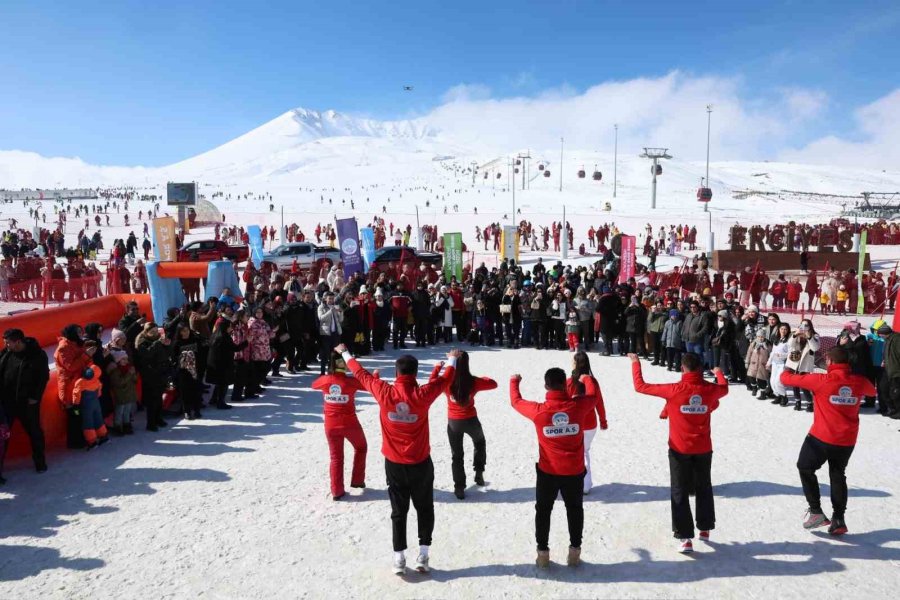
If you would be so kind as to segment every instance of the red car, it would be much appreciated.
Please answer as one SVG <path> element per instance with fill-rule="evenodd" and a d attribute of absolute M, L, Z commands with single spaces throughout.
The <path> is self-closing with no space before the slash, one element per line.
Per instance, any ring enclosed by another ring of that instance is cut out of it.
<path fill-rule="evenodd" d="M 223 260 L 227 259 L 237 263 L 241 263 L 247 261 L 250 255 L 248 246 L 244 245 L 229 245 L 223 241 L 208 240 L 192 241 L 179 250 L 177 254 L 177 260 L 180 262 L 207 262 Z"/>

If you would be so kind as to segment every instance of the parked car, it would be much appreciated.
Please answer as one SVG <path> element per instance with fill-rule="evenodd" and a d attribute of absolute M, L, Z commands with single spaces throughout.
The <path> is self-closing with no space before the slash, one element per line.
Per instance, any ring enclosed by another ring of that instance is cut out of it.
<path fill-rule="evenodd" d="M 416 270 L 422 263 L 433 265 L 436 271 L 442 269 L 442 254 L 432 252 L 418 251 L 413 247 L 407 246 L 384 246 L 376 251 L 374 260 L 371 268 L 383 271 L 387 269 L 390 264 L 397 266 L 401 263 L 406 264 L 411 263 Z"/>
<path fill-rule="evenodd" d="M 225 241 L 207 240 L 200 240 L 191 242 L 182 247 L 177 253 L 177 260 L 180 262 L 207 262 L 227 259 L 237 263 L 241 263 L 248 260 L 250 253 L 247 245 L 228 245 Z"/>
<path fill-rule="evenodd" d="M 318 246 L 309 242 L 295 242 L 280 245 L 266 253 L 263 258 L 263 262 L 273 263 L 279 270 L 292 268 L 293 262 L 296 258 L 298 266 L 301 270 L 306 270 L 316 266 L 325 266 L 329 267 L 340 262 L 341 258 L 340 249 L 324 246 Z"/>

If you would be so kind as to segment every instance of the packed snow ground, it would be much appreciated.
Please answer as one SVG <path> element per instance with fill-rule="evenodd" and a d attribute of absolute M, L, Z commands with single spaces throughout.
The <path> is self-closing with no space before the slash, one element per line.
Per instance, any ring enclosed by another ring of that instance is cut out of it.
<path fill-rule="evenodd" d="M 522 372 L 525 398 L 542 399 L 542 371 L 551 366 L 570 367 L 568 352 L 490 349 L 472 352 L 473 373 L 495 377 L 501 387 L 478 396 L 477 404 L 488 442 L 487 488 L 470 487 L 465 502 L 453 497 L 444 399 L 431 409 L 431 439 L 435 470 L 436 526 L 432 551 L 432 575 L 391 575 L 390 511 L 381 456 L 377 407 L 366 393 L 357 399 L 359 417 L 368 438 L 367 490 L 350 490 L 348 499 L 335 503 L 328 492 L 328 454 L 321 414 L 321 394 L 310 389 L 313 373 L 281 379 L 259 400 L 225 412 L 207 408 L 201 421 L 176 423 L 155 436 L 142 430 L 89 453 L 71 452 L 50 455 L 50 472 L 37 476 L 25 460 L 10 466 L 0 500 L 0 598 L 92 598 L 112 592 L 118 597 L 178 598 L 575 597 L 759 597 L 777 590 L 780 597 L 888 597 L 894 595 L 900 556 L 900 518 L 892 507 L 900 490 L 900 474 L 891 466 L 898 438 L 897 422 L 864 413 L 859 442 L 848 468 L 850 533 L 839 539 L 801 529 L 805 504 L 794 463 L 812 416 L 758 401 L 735 385 L 713 417 L 714 462 L 717 526 L 710 544 L 697 543 L 693 556 L 678 555 L 670 532 L 666 446 L 667 424 L 657 418 L 662 401 L 634 393 L 627 359 L 591 357 L 606 400 L 610 430 L 598 432 L 592 452 L 595 488 L 586 499 L 584 564 L 575 570 L 563 565 L 567 539 L 563 505 L 557 502 L 551 535 L 552 568 L 542 573 L 533 564 L 534 475 L 537 447 L 533 426 L 509 406 L 507 381 L 511 373 Z M 446 347 L 419 351 L 421 380 Z M 363 364 L 390 374 L 395 353 L 364 359 Z M 645 378 L 655 382 L 674 380 L 674 374 L 645 365 Z M 416 548 L 414 512 L 410 513 L 409 543 Z M 828 510 L 827 472 L 823 482 L 823 506 Z M 466 441 L 467 465 L 471 465 L 472 446 Z"/>

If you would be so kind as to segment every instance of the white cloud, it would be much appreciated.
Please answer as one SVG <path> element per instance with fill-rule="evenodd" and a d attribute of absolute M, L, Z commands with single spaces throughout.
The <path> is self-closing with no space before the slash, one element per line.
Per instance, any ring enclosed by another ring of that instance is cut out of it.
<path fill-rule="evenodd" d="M 850 140 L 831 135 L 820 138 L 799 149 L 786 150 L 781 153 L 780 158 L 789 161 L 841 165 L 866 168 L 895 169 L 900 161 L 900 147 L 897 142 L 900 138 L 900 87 L 889 94 L 854 111 L 854 120 L 857 126 L 858 139 Z"/>
<path fill-rule="evenodd" d="M 444 103 L 463 102 L 468 102 L 487 99 L 491 96 L 491 90 L 488 86 L 481 84 L 468 84 L 462 83 L 452 87 L 443 95 L 442 99 Z"/>
<path fill-rule="evenodd" d="M 445 102 L 424 118 L 451 138 L 505 151 L 519 147 L 546 149 L 556 147 L 562 135 L 573 148 L 611 150 L 614 124 L 619 123 L 619 151 L 639 153 L 643 146 L 667 146 L 678 158 L 695 159 L 705 156 L 706 140 L 706 104 L 713 104 L 712 127 L 712 155 L 715 160 L 768 158 L 785 146 L 801 116 L 806 118 L 817 113 L 826 101 L 826 96 L 814 90 L 794 89 L 769 102 L 741 96 L 741 79 L 722 77 L 697 77 L 674 71 L 663 76 L 602 83 L 580 92 L 568 86 L 543 91 L 535 95 L 499 99 L 485 96 L 486 87 L 468 85 L 454 87 L 445 97 Z"/>

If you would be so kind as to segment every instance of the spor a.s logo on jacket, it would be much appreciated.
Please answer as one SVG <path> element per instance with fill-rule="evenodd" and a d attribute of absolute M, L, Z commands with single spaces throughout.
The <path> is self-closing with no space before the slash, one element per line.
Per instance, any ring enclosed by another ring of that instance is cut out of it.
<path fill-rule="evenodd" d="M 837 395 L 831 395 L 829 398 L 830 403 L 836 405 L 852 406 L 857 404 L 859 399 L 852 395 L 852 389 L 848 386 L 843 386 L 839 388 Z"/>
<path fill-rule="evenodd" d="M 324 395 L 324 400 L 326 403 L 337 404 L 347 404 L 349 401 L 349 395 L 343 394 L 341 386 L 333 383 L 328 389 L 328 393 Z"/>
<path fill-rule="evenodd" d="M 696 393 L 689 398 L 689 404 L 680 406 L 680 412 L 683 414 L 706 414 L 709 407 L 702 403 L 702 397 Z"/>
<path fill-rule="evenodd" d="M 544 426 L 543 431 L 544 437 L 557 437 L 578 435 L 580 428 L 579 424 L 570 424 L 568 414 L 564 412 L 557 412 L 552 417 L 552 425 Z"/>
<path fill-rule="evenodd" d="M 410 414 L 409 404 L 400 401 L 395 407 L 395 411 L 387 412 L 388 419 L 394 422 L 407 423 L 415 423 L 418 419 L 418 415 Z"/>

